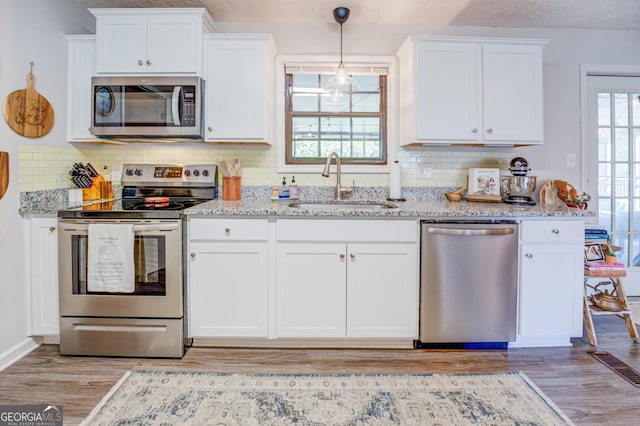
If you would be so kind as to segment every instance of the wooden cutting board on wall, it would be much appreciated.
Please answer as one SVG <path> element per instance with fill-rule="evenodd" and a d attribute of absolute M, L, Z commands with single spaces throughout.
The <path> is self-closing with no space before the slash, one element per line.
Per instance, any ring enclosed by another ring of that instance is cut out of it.
<path fill-rule="evenodd" d="M 9 156 L 7 152 L 0 152 L 0 200 L 4 195 L 8 187 L 9 181 Z"/>
<path fill-rule="evenodd" d="M 4 119 L 12 130 L 23 136 L 33 138 L 44 136 L 50 131 L 53 126 L 54 120 L 54 112 L 52 107 L 46 98 L 37 92 L 35 88 L 35 77 L 32 72 L 33 66 L 31 62 L 31 70 L 27 77 L 27 88 L 15 91 L 9 94 L 5 100 L 3 108 Z"/>

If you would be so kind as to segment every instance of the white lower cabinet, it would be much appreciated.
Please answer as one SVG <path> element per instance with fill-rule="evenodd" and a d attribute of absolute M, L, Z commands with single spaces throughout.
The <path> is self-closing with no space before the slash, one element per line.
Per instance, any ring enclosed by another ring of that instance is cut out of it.
<path fill-rule="evenodd" d="M 189 285 L 188 306 L 190 337 L 268 337 L 269 291 L 269 265 L 268 220 L 238 219 L 191 219 L 190 223 L 189 264 Z"/>
<path fill-rule="evenodd" d="M 31 336 L 59 335 L 58 283 L 58 241 L 57 218 L 39 217 L 29 218 L 30 236 L 30 250 L 31 298 Z"/>
<path fill-rule="evenodd" d="M 276 332 L 278 337 L 289 337 L 413 338 L 417 337 L 418 291 L 418 254 L 416 222 L 370 221 L 331 221 L 286 220 L 278 222 L 278 239 L 284 242 L 277 243 L 276 290 L 277 309 Z"/>
<path fill-rule="evenodd" d="M 582 336 L 583 330 L 582 316 L 584 224 L 582 220 L 576 221 L 522 221 L 520 229 L 520 278 L 518 335 L 514 346 L 557 346 L 570 345 L 570 337 Z"/>

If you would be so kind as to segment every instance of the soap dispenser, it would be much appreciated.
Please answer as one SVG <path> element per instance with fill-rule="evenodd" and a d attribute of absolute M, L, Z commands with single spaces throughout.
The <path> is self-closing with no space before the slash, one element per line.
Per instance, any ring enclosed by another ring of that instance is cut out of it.
<path fill-rule="evenodd" d="M 281 185 L 279 193 L 279 198 L 290 198 L 290 189 L 286 182 L 286 177 L 283 177 L 282 185 Z"/>

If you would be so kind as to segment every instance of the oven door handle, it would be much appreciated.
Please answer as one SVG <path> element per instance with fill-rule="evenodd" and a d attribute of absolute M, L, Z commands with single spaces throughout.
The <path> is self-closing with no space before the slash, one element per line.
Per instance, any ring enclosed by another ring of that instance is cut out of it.
<path fill-rule="evenodd" d="M 134 233 L 138 233 L 161 232 L 169 232 L 176 231 L 180 228 L 178 223 L 168 223 L 166 224 L 140 225 L 134 225 L 133 227 Z"/>

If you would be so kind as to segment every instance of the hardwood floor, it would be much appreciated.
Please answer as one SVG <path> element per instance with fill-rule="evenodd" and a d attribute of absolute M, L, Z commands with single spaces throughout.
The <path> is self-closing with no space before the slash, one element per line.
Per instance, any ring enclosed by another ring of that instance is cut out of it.
<path fill-rule="evenodd" d="M 43 345 L 19 361 L 0 373 L 0 404 L 63 404 L 65 424 L 78 424 L 122 376 L 127 371 L 137 369 L 151 369 L 183 371 L 323 373 L 444 373 L 469 372 L 522 371 L 577 425 L 631 425 L 640 423 L 640 389 L 631 385 L 587 353 L 593 349 L 585 338 L 575 339 L 573 348 L 531 348 L 502 351 L 365 350 L 289 349 L 237 349 L 191 348 L 181 360 L 125 358 L 73 357 L 59 355 L 57 345 Z M 631 342 L 622 319 L 614 316 L 599 317 L 594 320 L 600 346 L 597 350 L 609 352 L 640 372 L 640 345 Z"/>

